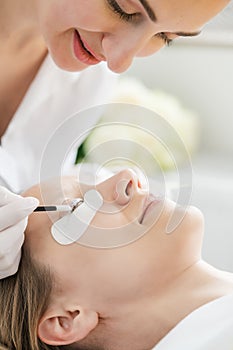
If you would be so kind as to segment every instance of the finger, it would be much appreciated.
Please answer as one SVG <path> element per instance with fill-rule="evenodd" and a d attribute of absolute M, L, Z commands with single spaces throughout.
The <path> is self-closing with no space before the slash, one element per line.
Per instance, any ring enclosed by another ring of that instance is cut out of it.
<path fill-rule="evenodd" d="M 21 248 L 23 244 L 24 240 L 24 231 L 26 227 L 27 223 L 27 219 L 24 219 L 12 228 L 5 230 L 4 233 L 0 234 L 0 258 L 1 262 L 0 271 L 0 279 L 7 277 L 14 274 L 17 270 L 19 265 L 21 253 Z"/>
<path fill-rule="evenodd" d="M 21 251 L 20 251 L 14 256 L 9 256 L 5 257 L 3 261 L 1 259 L 0 275 L 0 279 L 3 279 L 10 276 L 14 275 L 17 271 L 19 266 L 21 255 Z"/>
<path fill-rule="evenodd" d="M 22 198 L 22 197 L 10 191 L 6 188 L 2 186 L 0 186 L 0 206 L 3 206 L 7 204 L 16 199 L 21 198 Z"/>
<path fill-rule="evenodd" d="M 0 231 L 1 231 L 9 227 L 13 226 L 23 219 L 27 217 L 30 213 L 32 213 L 34 209 L 38 206 L 39 202 L 36 198 L 32 197 L 27 197 L 25 198 L 20 198 L 16 200 L 11 203 L 4 206 L 0 208 Z"/>
<path fill-rule="evenodd" d="M 5 232 L 0 233 L 0 251 L 1 267 L 2 265 L 2 259 L 4 259 L 7 255 L 11 255 L 12 256 L 18 252 L 19 252 L 23 244 L 24 240 L 24 232 L 26 228 L 28 220 L 24 219 L 14 226 L 3 231 Z"/>

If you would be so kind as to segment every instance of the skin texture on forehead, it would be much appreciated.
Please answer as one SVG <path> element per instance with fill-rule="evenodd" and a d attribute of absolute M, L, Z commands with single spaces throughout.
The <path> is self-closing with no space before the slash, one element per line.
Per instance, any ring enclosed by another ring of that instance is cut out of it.
<path fill-rule="evenodd" d="M 186 27 L 186 30 L 189 31 L 189 26 L 196 27 L 200 29 L 203 25 L 220 12 L 229 2 L 229 0 L 220 0 L 222 1 L 214 0 L 201 0 L 197 1 L 193 0 L 167 0 L 163 1 L 157 0 L 148 0 L 157 15 L 157 22 L 161 22 L 168 25 L 173 26 L 182 26 Z M 169 31 L 169 28 L 166 29 Z"/>

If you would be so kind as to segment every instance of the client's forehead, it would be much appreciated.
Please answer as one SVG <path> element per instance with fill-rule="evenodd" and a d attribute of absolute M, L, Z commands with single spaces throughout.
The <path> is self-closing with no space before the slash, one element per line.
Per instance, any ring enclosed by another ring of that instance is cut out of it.
<path fill-rule="evenodd" d="M 26 196 L 32 196 L 36 197 L 40 201 L 40 205 L 58 204 L 62 204 L 65 199 L 71 199 L 79 197 L 82 197 L 85 192 L 90 186 L 85 185 L 78 182 L 76 177 L 72 176 L 65 177 L 59 178 L 49 180 L 40 184 L 34 186 L 30 188 L 21 195 Z"/>

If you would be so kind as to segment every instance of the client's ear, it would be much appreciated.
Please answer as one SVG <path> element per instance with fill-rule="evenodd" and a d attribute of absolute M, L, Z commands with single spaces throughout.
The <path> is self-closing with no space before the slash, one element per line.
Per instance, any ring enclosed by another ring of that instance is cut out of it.
<path fill-rule="evenodd" d="M 66 345 L 74 343 L 83 339 L 97 326 L 98 322 L 98 314 L 94 311 L 81 308 L 83 307 L 79 307 L 74 311 L 66 311 L 59 309 L 47 310 L 39 322 L 38 331 L 38 336 L 40 340 L 49 345 Z"/>

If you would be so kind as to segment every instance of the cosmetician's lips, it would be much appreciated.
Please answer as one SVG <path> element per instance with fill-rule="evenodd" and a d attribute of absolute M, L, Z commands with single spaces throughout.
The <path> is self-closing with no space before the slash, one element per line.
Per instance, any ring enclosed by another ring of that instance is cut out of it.
<path fill-rule="evenodd" d="M 156 205 L 161 202 L 161 198 L 159 197 L 157 197 L 152 194 L 150 194 L 148 198 L 146 200 L 144 204 L 142 214 L 140 220 L 139 219 L 140 224 L 142 224 L 144 219 L 145 219 L 145 217 L 151 208 L 155 206 Z"/>
<path fill-rule="evenodd" d="M 81 38 L 78 31 L 76 30 L 74 30 L 74 36 L 73 43 L 74 53 L 77 59 L 85 64 L 90 65 L 94 65 L 99 63 L 102 59 L 96 57 L 96 56 L 87 45 Z"/>

